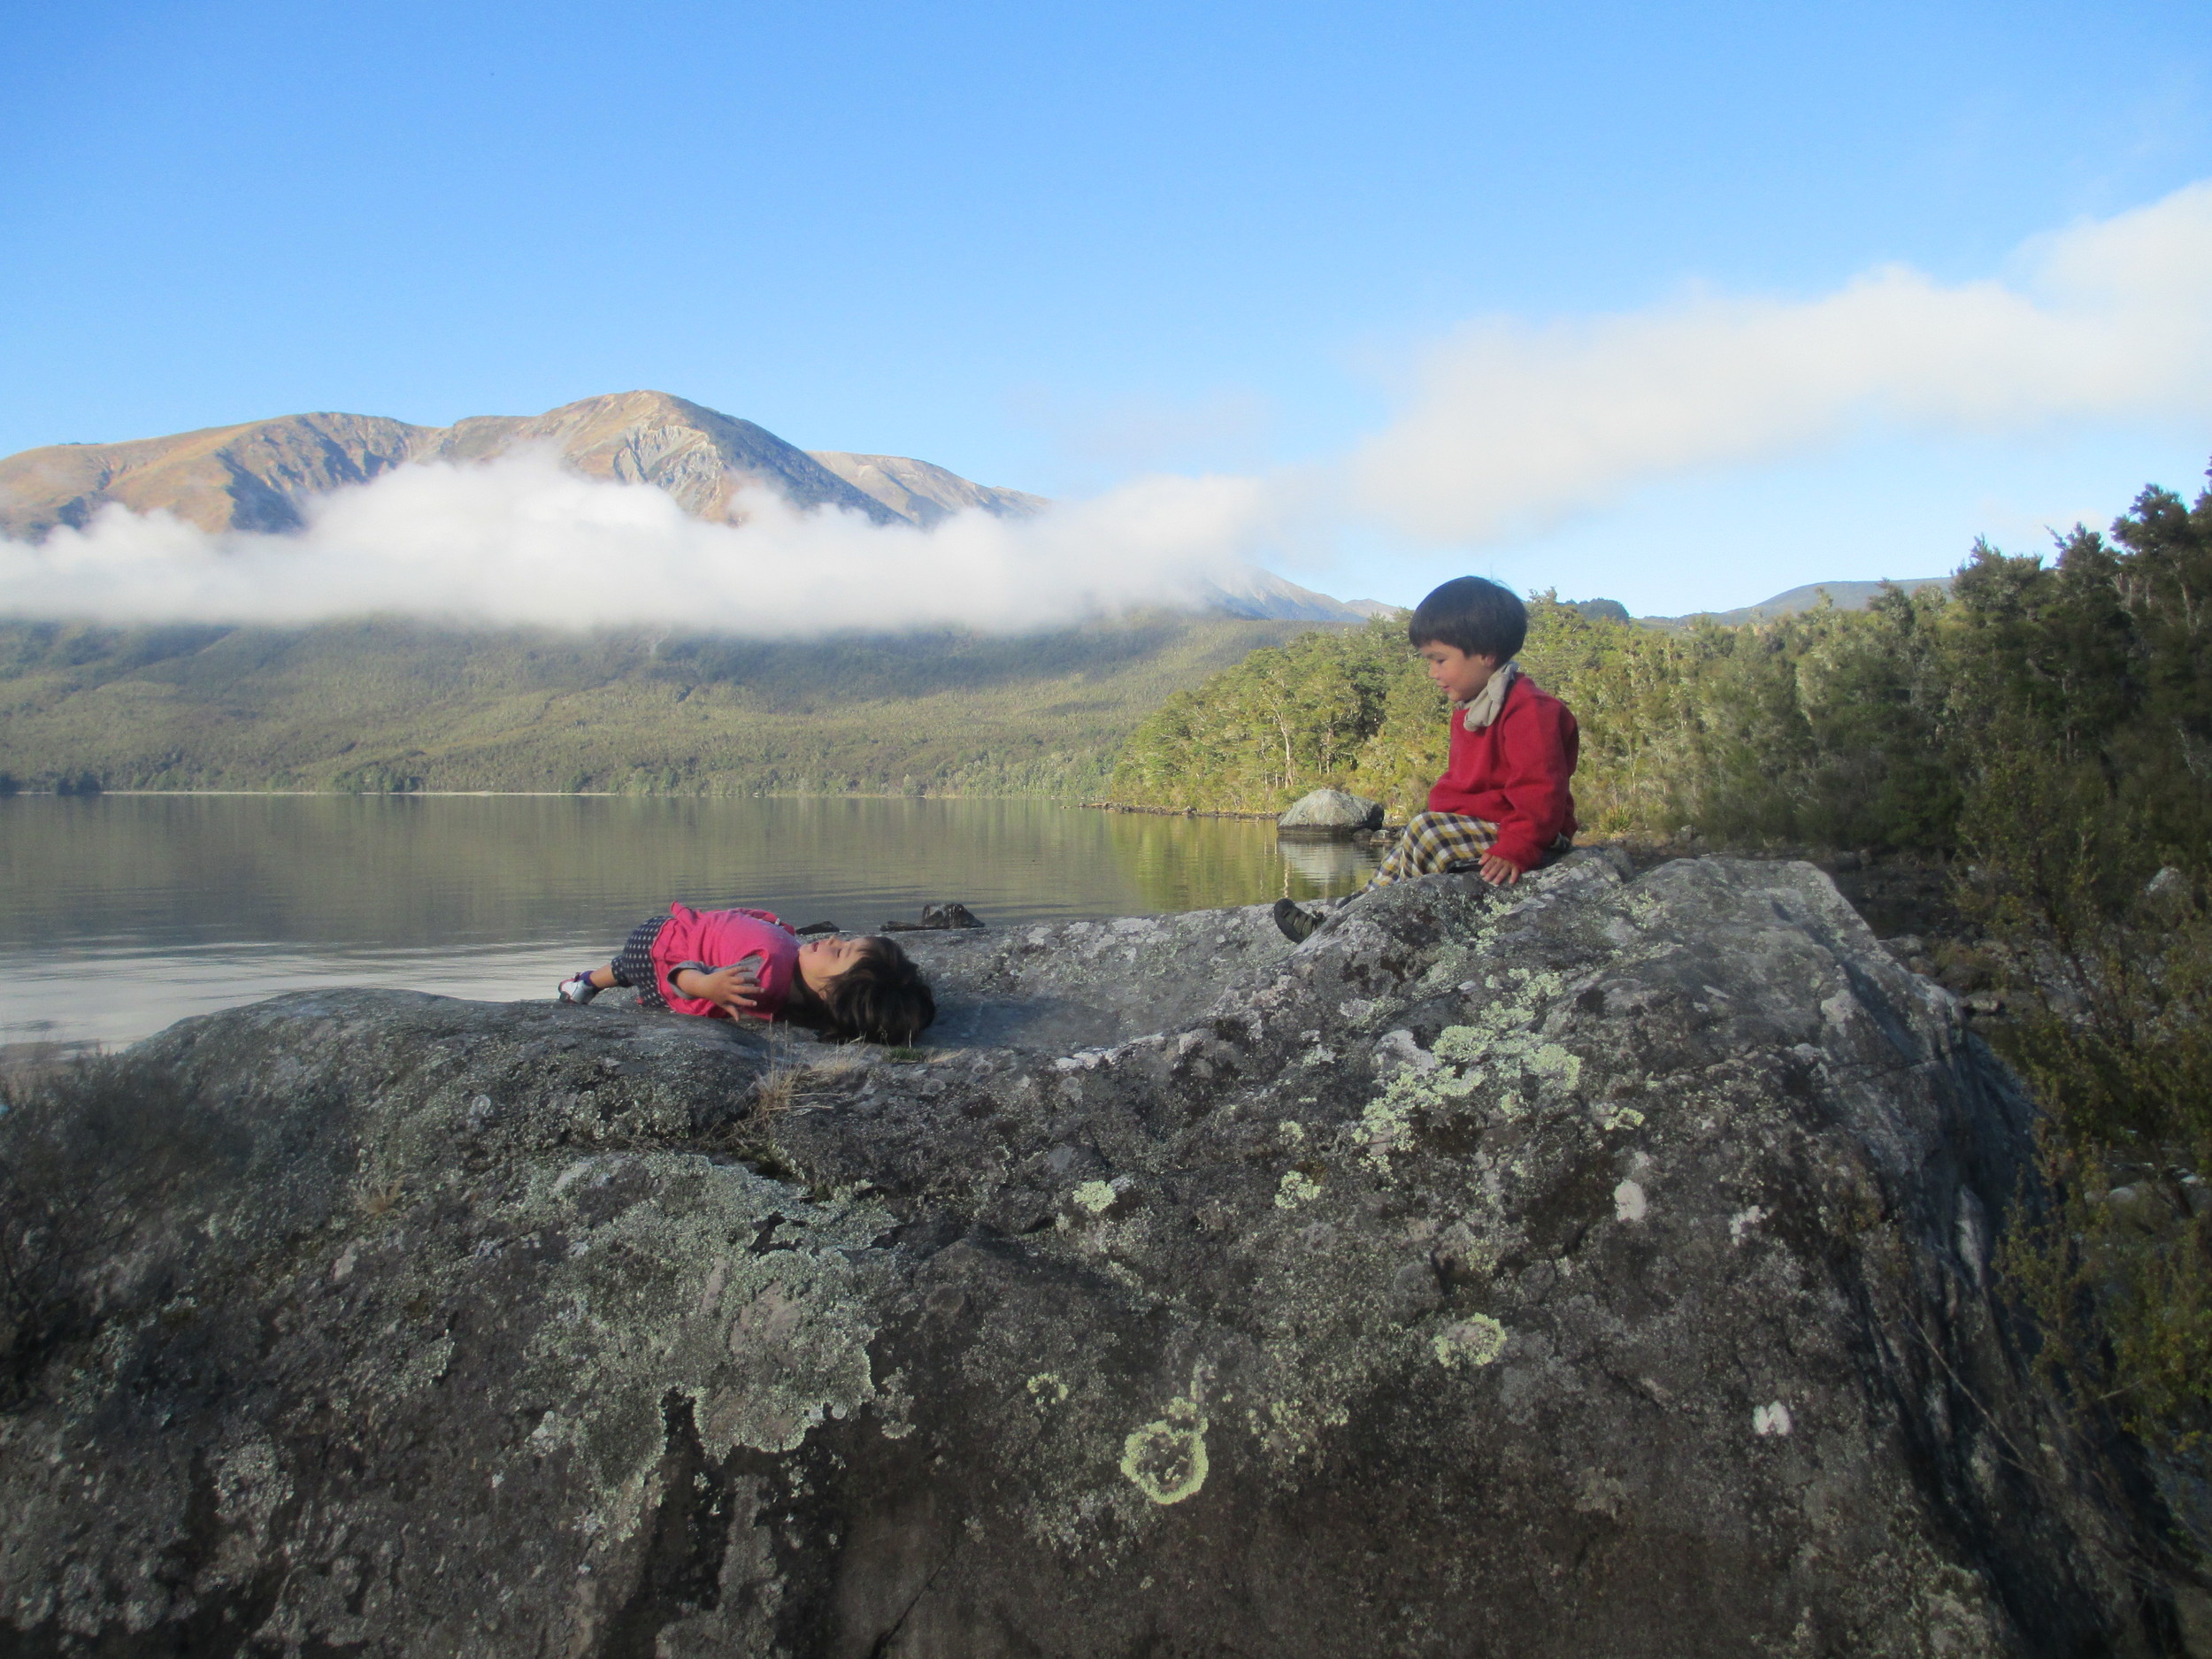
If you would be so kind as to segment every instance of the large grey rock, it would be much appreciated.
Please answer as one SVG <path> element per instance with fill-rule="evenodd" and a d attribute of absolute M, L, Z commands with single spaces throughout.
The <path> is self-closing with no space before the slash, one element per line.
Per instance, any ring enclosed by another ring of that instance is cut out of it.
<path fill-rule="evenodd" d="M 1382 803 L 1333 788 L 1320 788 L 1302 796 L 1280 815 L 1278 823 L 1279 832 L 1304 834 L 1348 835 L 1358 831 L 1379 827 L 1385 816 Z"/>
<path fill-rule="evenodd" d="M 1390 888 L 1294 951 L 1257 910 L 910 939 L 938 979 L 950 1047 L 923 1064 L 614 1010 L 312 992 L 183 1024 L 130 1053 L 126 1069 L 164 1087 L 196 1166 L 133 1216 L 91 1324 L 52 1348 L 0 1428 L 0 1621 L 19 1652 L 435 1655 L 2001 1655 L 2162 1652 L 2172 1625 L 2132 1466 L 2059 1417 L 2029 1379 L 1991 1275 L 2028 1148 L 2024 1104 L 1941 991 L 1895 964 L 1810 865 L 1681 861 L 1638 879 L 1585 854 L 1500 897 L 1472 876 Z"/>

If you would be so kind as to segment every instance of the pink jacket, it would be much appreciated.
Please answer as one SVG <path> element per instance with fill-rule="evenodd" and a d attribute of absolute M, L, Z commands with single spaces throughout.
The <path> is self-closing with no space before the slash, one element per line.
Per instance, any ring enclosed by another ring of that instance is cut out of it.
<path fill-rule="evenodd" d="M 680 995 L 670 981 L 674 970 L 687 964 L 710 971 L 758 958 L 754 971 L 760 985 L 753 1013 L 770 1019 L 782 1009 L 797 971 L 798 939 L 774 914 L 764 910 L 740 909 L 700 911 L 679 902 L 670 905 L 670 918 L 654 940 L 650 951 L 658 988 L 671 1010 L 697 1016 L 728 1018 L 726 1011 L 708 1001 Z"/>

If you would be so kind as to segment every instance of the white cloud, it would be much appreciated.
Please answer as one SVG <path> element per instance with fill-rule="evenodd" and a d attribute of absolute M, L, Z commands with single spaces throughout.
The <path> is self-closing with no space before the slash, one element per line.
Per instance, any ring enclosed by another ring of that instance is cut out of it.
<path fill-rule="evenodd" d="M 299 534 L 204 534 L 169 517 L 107 508 L 83 531 L 59 529 L 37 547 L 0 541 L 0 611 L 16 614 L 297 623 L 335 615 L 394 611 L 561 626 L 671 623 L 767 636 L 949 624 L 1016 631 L 1248 588 L 1248 566 L 1363 545 L 1363 572 L 1338 571 L 1350 588 L 1394 588 L 1372 565 L 1402 561 L 1403 537 L 1500 549 L 1621 501 L 1646 485 L 1713 485 L 1725 468 L 1801 461 L 1865 436 L 1981 440 L 2212 414 L 2212 181 L 2130 212 L 2031 240 L 1999 279 L 1948 285 L 1902 266 L 1874 270 L 1825 296 L 1795 302 L 1700 293 L 1639 311 L 1540 326 L 1508 319 L 1472 324 L 1418 357 L 1408 403 L 1381 431 L 1333 463 L 1248 476 L 1148 476 L 1025 522 L 963 513 L 926 532 L 834 511 L 803 513 L 757 489 L 742 526 L 694 521 L 660 490 L 580 479 L 540 452 L 480 466 L 409 466 L 311 503 Z M 1648 603 L 1691 609 L 1678 570 Z M 1877 524 L 1878 500 L 1851 518 Z"/>
<path fill-rule="evenodd" d="M 472 620 L 575 626 L 682 622 L 707 629 L 764 636 L 947 625 L 1022 630 L 1148 604 L 1192 603 L 1212 578 L 1231 576 L 1267 526 L 1265 491 L 1251 479 L 1152 477 L 1025 521 L 963 512 L 929 530 L 879 526 L 845 511 L 800 512 L 764 489 L 751 493 L 749 521 L 736 526 L 693 520 L 662 490 L 578 478 L 544 452 L 523 452 L 485 465 L 410 465 L 311 503 L 305 529 L 295 534 L 206 534 L 172 517 L 106 507 L 82 530 L 58 528 L 40 545 L 0 541 L 0 608 L 17 613 L 113 620 L 188 619 L 296 623 L 334 615 L 400 611 Z"/>
<path fill-rule="evenodd" d="M 1699 294 L 1640 311 L 1536 326 L 1506 319 L 1471 324 L 1425 354 L 1409 407 L 1351 456 L 1347 471 L 1357 510 L 1424 539 L 1488 541 L 1524 534 L 1617 500 L 1638 485 L 1664 477 L 1812 450 L 1871 428 L 2003 434 L 2117 418 L 2212 412 L 2212 183 L 2198 183 L 2142 209 L 2034 239 L 2019 251 L 2008 280 L 1946 285 L 1901 265 L 1870 272 L 1826 296 L 1798 303 Z"/>

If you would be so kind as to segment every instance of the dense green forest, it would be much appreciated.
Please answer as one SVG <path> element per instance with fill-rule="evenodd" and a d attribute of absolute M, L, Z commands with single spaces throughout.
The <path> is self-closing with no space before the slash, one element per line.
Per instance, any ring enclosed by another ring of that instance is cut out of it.
<path fill-rule="evenodd" d="M 941 632 L 795 642 L 626 631 L 583 635 L 526 630 L 466 630 L 387 618 L 291 629 L 175 626 L 131 629 L 0 621 L 0 771 L 27 787 L 569 791 L 693 795 L 905 793 L 1087 797 L 1102 792 L 1121 740 L 1163 698 L 1311 624 L 1156 614 L 1021 638 Z"/>
<path fill-rule="evenodd" d="M 1594 833 L 1671 836 L 1686 824 L 1714 841 L 1952 849 L 1993 755 L 2026 742 L 2095 764 L 2118 793 L 2117 804 L 2173 856 L 2196 855 L 2205 829 L 2195 785 L 2211 755 L 2212 696 L 2194 653 L 2203 603 L 2189 558 L 2201 528 L 2177 497 L 2150 491 L 2107 537 L 2079 529 L 2051 563 L 1978 546 L 1950 591 L 1886 592 L 1864 610 L 1821 609 L 1761 625 L 1654 631 L 1538 595 L 1521 664 L 1576 711 L 1584 738 L 1575 791 L 1581 821 Z M 1406 644 L 1402 621 L 1379 619 L 1357 631 L 1303 635 L 1171 698 L 1134 732 L 1116 768 L 1113 798 L 1133 805 L 1274 811 L 1312 787 L 1331 784 L 1415 811 L 1445 758 L 1446 707 Z"/>
<path fill-rule="evenodd" d="M 2199 570 L 2205 509 L 2154 489 L 2107 535 L 2078 529 L 2049 563 L 1978 545 L 1950 590 L 1886 591 L 1864 610 L 1819 609 L 1766 624 L 1656 632 L 1539 595 L 1521 664 L 1576 711 L 1584 738 L 1575 795 L 1592 832 L 1671 835 L 1686 824 L 1715 841 L 1949 849 L 1958 845 L 1995 758 L 2023 744 L 2093 765 L 2115 791 L 2115 805 L 2170 858 L 2200 856 L 2207 827 L 2199 784 L 2212 759 L 2212 693 L 2200 656 L 2208 572 Z M 1445 755 L 1446 708 L 1407 646 L 1402 621 L 1379 619 L 1357 631 L 1308 634 L 1254 654 L 1202 686 L 1171 696 L 1130 738 L 1114 773 L 1114 798 L 1130 804 L 1269 811 L 1325 783 L 1417 810 Z"/>
<path fill-rule="evenodd" d="M 1675 840 L 1688 825 L 1716 846 L 1867 848 L 1947 862 L 1965 932 L 1949 945 L 2005 989 L 2008 1018 L 1987 1028 L 2039 1096 L 2049 1204 L 2016 1234 L 2004 1267 L 2088 1422 L 2108 1409 L 2162 1451 L 2212 1473 L 2212 1205 L 2198 1176 L 2212 1157 L 2212 490 L 2195 502 L 2152 488 L 2106 534 L 2077 527 L 2048 561 L 1978 545 L 1949 591 L 1887 592 L 1863 611 L 1821 610 L 1762 625 L 1657 633 L 1538 598 L 1523 665 L 1577 711 L 1583 734 L 1578 811 L 1590 831 Z M 1445 710 L 1394 623 L 1306 637 L 1266 649 L 1165 703 L 1132 735 L 1114 775 L 1118 799 L 1160 806 L 1271 810 L 1325 782 L 1417 810 L 1444 757 Z"/>

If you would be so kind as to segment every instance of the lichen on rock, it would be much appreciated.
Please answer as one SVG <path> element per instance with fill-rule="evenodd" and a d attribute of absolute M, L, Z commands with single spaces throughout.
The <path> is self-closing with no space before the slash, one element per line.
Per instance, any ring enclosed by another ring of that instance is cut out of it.
<path fill-rule="evenodd" d="M 1376 1046 L 1379 1064 L 1386 1056 L 1397 1062 L 1382 1090 L 1363 1110 L 1361 1128 L 1367 1164 L 1379 1172 L 1388 1172 L 1390 1154 L 1405 1149 L 1424 1118 L 1448 1118 L 1473 1108 L 1479 1089 L 1488 1089 L 1490 1108 L 1505 1119 L 1519 1117 L 1527 1105 L 1523 1090 L 1554 1098 L 1571 1094 L 1580 1079 L 1582 1062 L 1568 1048 L 1542 1037 L 1538 1028 L 1546 1002 L 1562 988 L 1560 976 L 1517 966 L 1486 976 L 1482 987 L 1495 994 L 1478 1006 L 1470 1022 L 1445 1026 L 1426 1051 L 1413 1043 L 1409 1032 L 1394 1032 Z"/>
<path fill-rule="evenodd" d="M 1112 1185 L 1105 1180 L 1092 1180 L 1080 1184 L 1071 1194 L 1072 1202 L 1085 1210 L 1094 1215 L 1101 1214 L 1111 1207 L 1118 1195 Z"/>
<path fill-rule="evenodd" d="M 1153 1503 L 1163 1506 L 1179 1503 L 1196 1494 L 1204 1486 L 1209 1471 L 1205 1415 L 1194 1401 L 1179 1396 L 1171 1401 L 1163 1417 L 1134 1428 L 1125 1440 L 1119 1463 L 1121 1473 Z"/>
<path fill-rule="evenodd" d="M 1320 1196 L 1322 1188 L 1318 1180 L 1303 1170 L 1294 1169 L 1285 1172 L 1279 1184 L 1274 1201 L 1277 1209 L 1290 1210 Z"/>
<path fill-rule="evenodd" d="M 1479 1368 L 1490 1364 L 1504 1351 L 1508 1333 L 1497 1321 L 1479 1313 L 1440 1327 L 1432 1339 L 1432 1348 L 1440 1363 Z"/>
<path fill-rule="evenodd" d="M 575 1403 L 537 1449 L 565 1443 L 630 1466 L 601 1465 L 603 1479 L 635 1480 L 662 1452 L 664 1402 L 672 1390 L 690 1402 L 703 1447 L 718 1457 L 743 1447 L 764 1452 L 790 1452 L 826 1417 L 849 1416 L 874 1395 L 867 1348 L 876 1326 L 845 1251 L 862 1250 L 895 1223 L 887 1212 L 864 1203 L 808 1204 L 741 1166 L 718 1165 L 695 1155 L 661 1153 L 641 1156 L 634 1189 L 650 1199 L 626 1204 L 595 1225 L 585 1205 L 595 1192 L 621 1178 L 627 1159 L 613 1161 L 592 1183 L 524 1197 L 511 1217 L 517 1232 L 556 1231 L 572 1239 L 572 1251 L 551 1267 L 544 1291 L 560 1315 L 540 1326 L 524 1350 L 523 1384 L 568 1394 Z M 743 1244 L 769 1222 L 803 1242 L 758 1255 Z"/>

